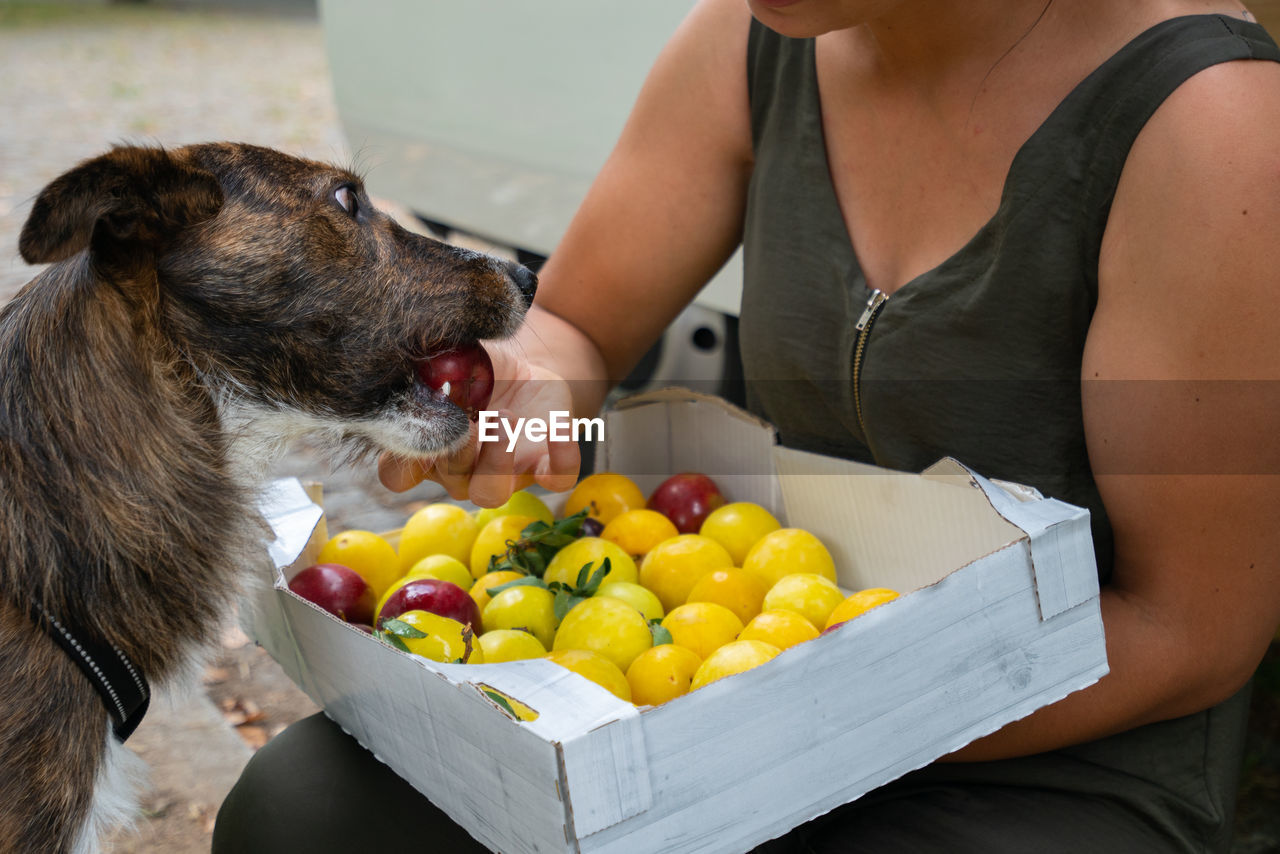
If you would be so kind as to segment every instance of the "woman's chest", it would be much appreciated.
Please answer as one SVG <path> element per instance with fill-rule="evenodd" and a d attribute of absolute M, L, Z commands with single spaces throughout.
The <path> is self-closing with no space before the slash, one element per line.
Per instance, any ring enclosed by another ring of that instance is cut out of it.
<path fill-rule="evenodd" d="M 847 47 L 818 39 L 815 45 L 816 119 L 829 182 L 846 236 L 868 286 L 890 294 L 961 252 L 999 210 L 1013 163 L 1022 148 L 1087 69 L 1068 66 L 1054 71 L 1001 68 L 999 74 L 964 76 L 928 91 L 917 85 L 887 83 L 865 69 L 866 61 Z"/>

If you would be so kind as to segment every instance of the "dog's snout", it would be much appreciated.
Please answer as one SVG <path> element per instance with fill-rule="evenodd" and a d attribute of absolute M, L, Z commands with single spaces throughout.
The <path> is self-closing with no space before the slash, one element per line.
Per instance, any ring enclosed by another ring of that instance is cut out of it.
<path fill-rule="evenodd" d="M 509 267 L 509 273 L 521 295 L 524 301 L 526 308 L 532 305 L 537 287 L 537 275 L 526 267 L 513 262 Z"/>

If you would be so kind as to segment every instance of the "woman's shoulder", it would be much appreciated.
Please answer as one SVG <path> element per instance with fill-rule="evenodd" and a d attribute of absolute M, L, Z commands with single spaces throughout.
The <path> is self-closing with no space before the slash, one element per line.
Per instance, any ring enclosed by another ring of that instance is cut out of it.
<path fill-rule="evenodd" d="M 632 120 L 663 126 L 683 137 L 685 142 L 738 162 L 750 161 L 751 153 L 745 54 L 751 18 L 750 8 L 741 0 L 698 0 L 655 61 L 633 111 Z"/>
<path fill-rule="evenodd" d="M 1215 136 L 1227 131 L 1234 132 L 1274 121 L 1280 110 L 1280 60 L 1249 57 L 1220 62 L 1195 73 L 1173 92 L 1161 108 L 1163 115 L 1155 126 L 1167 131 L 1189 133 L 1192 137 Z"/>
<path fill-rule="evenodd" d="M 1079 141 L 1078 155 L 1086 158 L 1093 194 L 1087 198 L 1100 204 L 1115 197 L 1106 232 L 1118 234 L 1117 224 L 1153 233 L 1147 226 L 1170 217 L 1180 227 L 1260 193 L 1280 195 L 1280 170 L 1275 169 L 1275 142 L 1280 136 L 1280 50 L 1258 24 L 1227 15 L 1186 15 L 1157 22 L 1137 36 L 1080 85 L 1059 119 L 1066 136 Z M 1262 223 L 1249 223 L 1249 232 L 1256 233 Z"/>
<path fill-rule="evenodd" d="M 1158 108 L 1137 137 L 1125 163 L 1108 224 L 1100 274 L 1100 310 L 1105 302 L 1145 319 L 1140 337 L 1159 338 L 1159 329 L 1169 330 L 1160 349 L 1166 370 L 1191 376 L 1232 377 L 1275 375 L 1279 353 L 1274 342 L 1280 330 L 1272 320 L 1276 271 L 1280 269 L 1280 90 L 1280 61 L 1241 60 L 1214 64 L 1188 78 Z"/>
<path fill-rule="evenodd" d="M 1144 126 L 1126 164 L 1126 171 L 1144 170 L 1163 181 L 1191 187 L 1203 181 L 1215 185 L 1260 182 L 1280 191 L 1280 171 L 1276 153 L 1280 134 L 1280 61 L 1244 59 L 1214 64 L 1192 75 L 1167 97 Z"/>
<path fill-rule="evenodd" d="M 663 97 L 705 104 L 709 109 L 746 110 L 746 65 L 744 61 L 749 30 L 753 17 L 743 0 L 698 0 L 665 46 L 651 70 L 648 88 L 655 90 Z"/>

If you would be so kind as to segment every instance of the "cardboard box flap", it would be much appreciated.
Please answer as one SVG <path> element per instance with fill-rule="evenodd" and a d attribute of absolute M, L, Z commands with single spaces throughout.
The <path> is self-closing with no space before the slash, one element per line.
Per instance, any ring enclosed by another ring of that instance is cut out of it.
<path fill-rule="evenodd" d="M 971 472 L 974 481 L 990 501 L 994 509 L 1029 535 L 1032 567 L 1041 615 L 1045 620 L 1098 596 L 1099 590 L 1089 511 L 1056 499 L 1025 500 L 986 478 Z"/>
<path fill-rule="evenodd" d="M 954 458 L 946 457 L 936 462 L 920 473 L 922 477 L 969 488 L 977 488 L 972 470 Z M 1044 498 L 1043 494 L 1033 487 L 1004 480 L 989 478 L 990 482 L 999 486 L 1019 501 L 1038 501 Z"/>
<path fill-rule="evenodd" d="M 323 516 L 323 510 L 313 502 L 298 479 L 287 478 L 273 481 L 265 485 L 260 495 L 259 512 L 271 526 L 276 539 L 267 547 L 273 566 L 269 576 L 274 583 L 285 584 L 284 570 L 301 557 L 312 539 Z M 307 658 L 293 634 L 292 625 L 284 612 L 285 600 L 269 596 L 251 596 L 243 601 L 240 618 L 245 632 L 267 649 L 301 689 L 314 699 L 317 695 L 315 680 Z"/>
<path fill-rule="evenodd" d="M 954 458 L 947 457 L 939 460 L 921 472 L 921 476 L 927 479 L 973 489 L 975 485 L 970 470 Z"/>
<path fill-rule="evenodd" d="M 1096 567 L 1088 510 L 1054 499 L 1047 499 L 1036 489 L 1020 484 L 983 477 L 956 460 L 947 457 L 925 470 L 922 475 L 933 480 L 980 489 L 1000 515 L 1025 532 L 1030 537 L 1032 566 L 1042 618 L 1048 619 L 1097 595 L 1099 590 L 1095 573 L 1081 572 L 1079 567 Z"/>
<path fill-rule="evenodd" d="M 705 406 L 722 410 L 745 422 L 751 423 L 773 436 L 775 431 L 771 423 L 758 417 L 720 397 L 680 387 L 666 387 L 652 391 L 633 395 L 619 399 L 612 407 L 613 411 L 621 412 L 655 403 L 678 402 L 697 402 Z"/>
<path fill-rule="evenodd" d="M 605 441 L 597 453 L 596 470 L 620 472 L 630 476 L 647 496 L 672 473 L 699 472 L 712 477 L 729 500 L 756 502 L 778 514 L 782 512 L 782 503 L 773 478 L 772 450 L 777 441 L 773 429 L 766 423 L 720 399 L 682 389 L 671 388 L 623 399 L 606 413 Z"/>
<path fill-rule="evenodd" d="M 1022 531 L 998 515 L 978 488 L 956 489 L 951 479 L 926 479 L 907 473 L 780 447 L 774 453 L 780 486 L 790 523 L 811 531 L 826 544 L 835 560 L 841 586 L 853 590 L 883 585 L 904 593 L 935 583 L 947 573 L 1012 544 L 1024 536 Z M 910 549 L 901 547 L 903 542 L 912 542 Z"/>
<path fill-rule="evenodd" d="M 277 569 L 286 567 L 301 555 L 323 514 L 323 509 L 314 503 L 298 479 L 288 478 L 272 481 L 264 486 L 259 503 L 260 512 L 272 525 L 276 538 L 269 546 L 269 553 Z"/>

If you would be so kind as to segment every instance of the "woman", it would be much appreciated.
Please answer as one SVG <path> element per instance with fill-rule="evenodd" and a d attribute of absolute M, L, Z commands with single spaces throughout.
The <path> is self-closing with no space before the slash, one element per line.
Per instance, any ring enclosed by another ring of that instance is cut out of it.
<path fill-rule="evenodd" d="M 546 268 L 535 309 L 516 343 L 491 347 L 500 381 L 492 406 L 530 415 L 565 406 L 588 415 L 741 240 L 746 248 L 741 337 L 751 406 L 776 424 L 785 444 L 915 470 L 946 454 L 988 475 L 1021 481 L 1092 510 L 1111 674 L 1096 684 L 765 846 L 776 851 L 1219 851 L 1227 848 L 1249 679 L 1280 619 L 1280 392 L 1280 323 L 1273 278 L 1280 262 L 1280 51 L 1233 0 L 965 0 L 701 0 L 657 61 L 613 153 Z M 489 444 L 426 467 L 384 459 L 383 483 L 400 490 L 429 475 L 458 497 L 493 506 L 526 482 L 568 489 L 578 466 L 572 445 L 525 445 L 509 456 Z M 253 798 L 289 801 L 274 779 L 281 768 L 343 755 L 364 769 L 359 749 L 315 719 L 266 748 L 223 809 L 215 842 L 227 850 L 256 851 L 266 837 L 244 833 Z M 379 793 L 382 826 L 424 821 L 426 803 L 387 781 L 344 786 Z M 317 836 L 334 841 L 346 819 L 336 814 Z"/>

